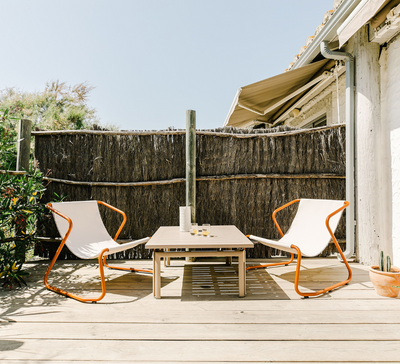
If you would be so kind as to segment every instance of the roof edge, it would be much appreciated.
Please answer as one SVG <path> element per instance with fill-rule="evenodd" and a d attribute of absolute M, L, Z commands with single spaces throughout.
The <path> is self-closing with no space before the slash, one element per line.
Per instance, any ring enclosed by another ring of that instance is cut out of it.
<path fill-rule="evenodd" d="M 354 9 L 355 9 L 362 0 L 347 0 L 342 3 L 332 16 L 327 23 L 318 34 L 314 39 L 312 43 L 308 46 L 302 55 L 294 65 L 291 69 L 292 70 L 299 68 L 312 62 L 315 58 L 320 52 L 320 43 L 323 41 L 329 41 L 334 38 L 337 34 L 337 30 Z"/>

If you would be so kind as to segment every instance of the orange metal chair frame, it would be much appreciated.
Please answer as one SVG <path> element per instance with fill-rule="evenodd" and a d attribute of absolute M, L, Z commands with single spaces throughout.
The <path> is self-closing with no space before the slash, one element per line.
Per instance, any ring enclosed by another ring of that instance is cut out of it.
<path fill-rule="evenodd" d="M 106 286 L 105 281 L 103 264 L 107 267 L 111 269 L 116 269 L 121 270 L 145 272 L 152 273 L 152 270 L 144 270 L 140 269 L 128 268 L 109 266 L 106 262 L 107 256 L 103 256 L 110 249 L 106 248 L 100 253 L 98 257 L 102 291 L 101 295 L 97 298 L 85 298 L 71 293 L 56 287 L 51 286 L 48 282 L 48 276 L 64 246 L 72 229 L 73 225 L 72 220 L 67 216 L 61 213 L 53 208 L 51 203 L 48 203 L 46 206 L 49 210 L 67 220 L 69 224 L 69 227 L 56 252 L 45 274 L 44 279 L 44 283 L 47 289 L 51 290 L 55 292 L 77 300 L 81 302 L 90 302 L 95 303 L 101 300 L 105 296 L 106 292 Z M 122 211 L 106 203 L 101 201 L 97 201 L 97 203 L 105 206 L 116 212 L 120 213 L 123 217 L 123 221 L 120 226 L 114 238 L 116 241 L 126 222 L 126 214 Z"/>
<path fill-rule="evenodd" d="M 295 279 L 294 286 L 297 293 L 305 298 L 312 296 L 317 296 L 325 293 L 342 286 L 347 285 L 351 281 L 352 277 L 352 272 L 350 267 L 340 247 L 340 246 L 329 225 L 330 218 L 346 208 L 346 207 L 350 205 L 348 201 L 344 201 L 344 205 L 340 208 L 328 215 L 325 222 L 326 226 L 337 249 L 348 271 L 348 278 L 345 280 L 320 290 L 316 292 L 310 292 L 304 293 L 300 291 L 298 286 L 299 282 L 301 263 L 301 252 L 300 248 L 295 245 L 290 246 L 297 251 L 297 259 Z M 280 207 L 273 212 L 272 218 L 282 238 L 284 235 L 275 217 L 276 213 L 295 203 L 300 202 L 300 199 L 296 199 Z M 294 260 L 294 255 L 295 254 L 291 253 L 291 259 L 288 261 L 277 263 L 273 263 L 262 265 L 247 267 L 246 270 L 282 265 L 287 265 Z"/>

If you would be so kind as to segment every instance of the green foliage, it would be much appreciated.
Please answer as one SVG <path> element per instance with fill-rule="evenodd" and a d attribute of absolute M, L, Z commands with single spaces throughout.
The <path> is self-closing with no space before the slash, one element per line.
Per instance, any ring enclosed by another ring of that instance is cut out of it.
<path fill-rule="evenodd" d="M 10 117 L 8 107 L 4 110 L 0 110 L 0 139 L 0 169 L 7 170 L 14 170 L 16 166 L 16 161 L 17 153 L 16 144 L 17 134 L 14 120 Z"/>
<path fill-rule="evenodd" d="M 0 92 L 0 104 L 3 109 L 7 108 L 11 117 L 31 119 L 33 126 L 48 130 L 81 129 L 88 129 L 99 122 L 95 109 L 89 107 L 87 104 L 88 97 L 93 88 L 85 82 L 74 86 L 70 86 L 57 80 L 47 83 L 44 91 L 31 93 L 18 91 L 14 88 L 6 88 Z"/>
<path fill-rule="evenodd" d="M 37 221 L 44 215 L 44 206 L 38 202 L 45 189 L 42 184 L 42 174 L 38 171 L 31 171 L 32 174 L 18 175 L 0 174 L 0 192 L 1 196 L 0 211 L 0 273 L 4 280 L 3 286 L 12 288 L 16 285 L 20 286 L 20 282 L 25 283 L 22 277 L 27 273 L 22 270 L 22 266 L 25 262 L 27 250 L 31 247 L 35 239 L 34 237 Z"/>
<path fill-rule="evenodd" d="M 7 109 L 2 112 L 0 118 L 0 133 L 2 137 L 0 140 L 0 163 L 1 169 L 7 170 L 0 174 L 0 276 L 3 282 L 3 286 L 11 289 L 22 284 L 26 284 L 23 277 L 27 274 L 22 268 L 28 248 L 32 245 L 37 222 L 43 215 L 44 206 L 38 202 L 45 189 L 42 184 L 42 174 L 31 166 L 29 174 L 20 174 L 14 175 L 7 171 L 15 168 L 16 152 L 15 146 L 17 137 L 14 122 Z"/>
<path fill-rule="evenodd" d="M 18 264 L 15 258 L 16 251 L 17 245 L 14 243 L 8 243 L 0 245 L 0 278 L 3 278 L 3 282 L 2 286 L 11 290 L 16 286 L 21 287 L 21 283 L 27 285 L 23 277 L 29 273 L 22 269 L 22 263 Z"/>

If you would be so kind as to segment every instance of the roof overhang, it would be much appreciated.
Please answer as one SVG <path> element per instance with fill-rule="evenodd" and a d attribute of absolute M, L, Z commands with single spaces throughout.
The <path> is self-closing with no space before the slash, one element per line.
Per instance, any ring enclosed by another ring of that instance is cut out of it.
<path fill-rule="evenodd" d="M 224 124 L 223 126 L 246 127 L 261 123 L 266 123 L 273 124 L 274 120 L 274 115 L 286 104 L 290 104 L 291 100 L 296 100 L 302 96 L 322 81 L 329 77 L 330 73 L 323 70 L 324 66 L 328 63 L 329 59 L 325 59 L 306 66 L 242 87 L 237 92 Z"/>
<path fill-rule="evenodd" d="M 306 49 L 302 55 L 292 68 L 292 69 L 296 69 L 304 66 L 311 63 L 320 53 L 320 45 L 322 41 L 326 41 L 331 42 L 337 40 L 337 31 L 338 29 L 357 6 L 361 0 L 345 0 L 334 13 L 327 23 L 322 29 L 315 37 L 313 41 Z"/>
<path fill-rule="evenodd" d="M 387 5 L 392 0 L 363 0 L 354 10 L 347 18 L 339 28 L 338 27 L 337 33 L 339 37 L 339 48 L 346 42 L 365 24 Z"/>

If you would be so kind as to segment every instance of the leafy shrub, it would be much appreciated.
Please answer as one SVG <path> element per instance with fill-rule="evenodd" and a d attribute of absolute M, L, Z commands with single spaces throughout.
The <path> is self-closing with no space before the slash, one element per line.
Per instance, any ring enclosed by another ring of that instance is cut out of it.
<path fill-rule="evenodd" d="M 47 83 L 44 91 L 40 91 L 31 93 L 27 92 L 22 92 L 14 88 L 6 88 L 0 92 L 0 103 L 3 108 L 8 108 L 9 114 L 15 117 L 28 119 L 32 120 L 33 126 L 48 130 L 79 129 L 91 128 L 95 124 L 100 123 L 95 109 L 89 107 L 87 103 L 89 94 L 93 89 L 89 84 L 83 83 L 73 86 L 68 86 L 66 83 L 57 81 Z"/>
<path fill-rule="evenodd" d="M 0 117 L 0 134 L 2 138 L 0 141 L 0 169 L 4 169 L 0 174 L 0 276 L 3 281 L 3 286 L 11 289 L 22 284 L 26 284 L 23 278 L 27 273 L 21 269 L 26 259 L 26 252 L 31 246 L 35 239 L 34 237 L 37 221 L 44 215 L 44 205 L 39 203 L 40 198 L 45 189 L 42 184 L 43 177 L 41 172 L 34 169 L 32 163 L 29 173 L 25 174 L 13 174 L 9 170 L 15 166 L 16 154 L 16 136 L 14 121 L 9 116 L 7 108 Z"/>

